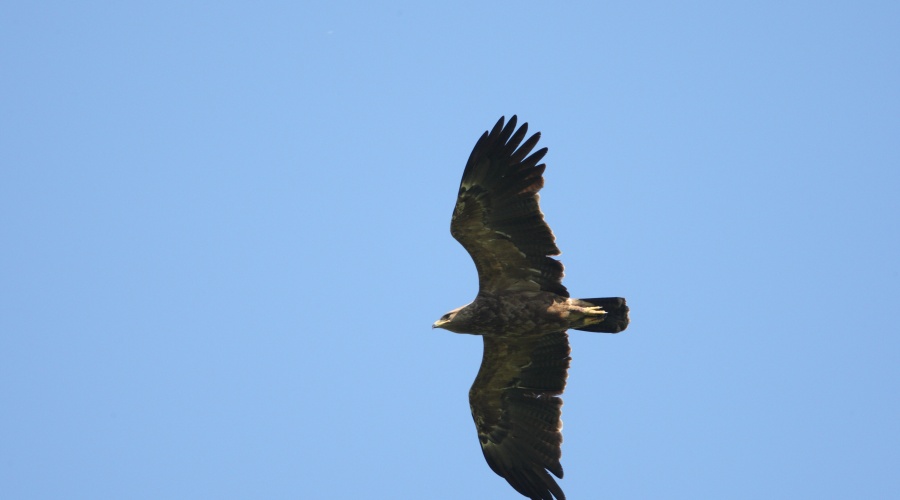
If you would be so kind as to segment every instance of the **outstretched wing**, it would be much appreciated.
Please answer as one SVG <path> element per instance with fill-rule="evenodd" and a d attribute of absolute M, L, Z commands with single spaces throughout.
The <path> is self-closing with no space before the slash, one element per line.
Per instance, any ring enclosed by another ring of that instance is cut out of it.
<path fill-rule="evenodd" d="M 548 471 L 560 478 L 564 477 L 560 462 L 562 437 L 561 409 L 562 401 L 558 396 L 565 389 L 570 350 L 567 334 L 563 331 L 536 337 L 508 338 L 484 336 L 484 352 L 481 368 L 469 393 L 470 405 L 485 459 L 493 471 L 507 480 L 512 487 L 525 496 L 539 500 L 565 499 L 563 492 Z"/>
<path fill-rule="evenodd" d="M 538 164 L 548 150 L 543 148 L 528 156 L 539 140 L 540 132 L 521 143 L 527 132 L 527 122 L 514 132 L 517 118 L 513 116 L 505 126 L 502 116 L 490 132 L 485 132 L 477 142 L 466 165 L 451 223 L 451 233 L 466 249 L 475 263 L 479 277 L 480 291 L 495 292 L 503 290 L 544 290 L 568 297 L 568 292 L 561 282 L 563 275 L 563 265 L 551 257 L 560 253 L 551 230 L 544 220 L 539 207 L 539 191 L 543 186 L 544 164 Z"/>

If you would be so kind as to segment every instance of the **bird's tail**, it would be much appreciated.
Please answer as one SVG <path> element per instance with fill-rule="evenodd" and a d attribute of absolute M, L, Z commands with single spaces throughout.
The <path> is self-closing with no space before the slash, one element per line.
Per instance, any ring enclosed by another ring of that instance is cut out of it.
<path fill-rule="evenodd" d="M 602 308 L 608 313 L 602 322 L 589 325 L 575 329 L 583 331 L 610 333 L 618 333 L 626 329 L 629 323 L 629 309 L 624 298 L 600 298 L 578 299 L 580 300 Z"/>

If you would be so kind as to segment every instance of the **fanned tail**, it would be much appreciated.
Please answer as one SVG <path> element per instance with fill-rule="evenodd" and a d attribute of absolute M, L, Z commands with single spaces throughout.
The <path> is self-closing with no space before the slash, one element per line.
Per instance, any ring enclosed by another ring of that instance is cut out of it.
<path fill-rule="evenodd" d="M 618 333 L 626 329 L 629 323 L 629 309 L 624 298 L 616 297 L 611 298 L 598 298 L 578 299 L 603 308 L 608 313 L 602 322 L 576 329 L 582 331 L 609 333 Z"/>

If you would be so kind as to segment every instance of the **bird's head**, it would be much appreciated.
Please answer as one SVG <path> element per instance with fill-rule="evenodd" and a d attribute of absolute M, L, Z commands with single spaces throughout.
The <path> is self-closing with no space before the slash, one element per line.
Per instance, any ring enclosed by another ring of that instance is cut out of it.
<path fill-rule="evenodd" d="M 462 324 L 465 314 L 460 314 L 461 312 L 466 306 L 462 306 L 451 311 L 445 314 L 437 321 L 433 323 L 432 328 L 442 328 L 454 332 L 461 333 L 458 329 Z"/>

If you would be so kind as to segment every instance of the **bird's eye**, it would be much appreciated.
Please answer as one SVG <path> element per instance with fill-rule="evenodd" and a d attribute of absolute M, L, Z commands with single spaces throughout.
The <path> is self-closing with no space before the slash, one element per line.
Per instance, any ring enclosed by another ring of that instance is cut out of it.
<path fill-rule="evenodd" d="M 450 316 L 449 312 L 448 314 L 446 314 L 440 319 L 443 320 L 449 320 Z"/>

